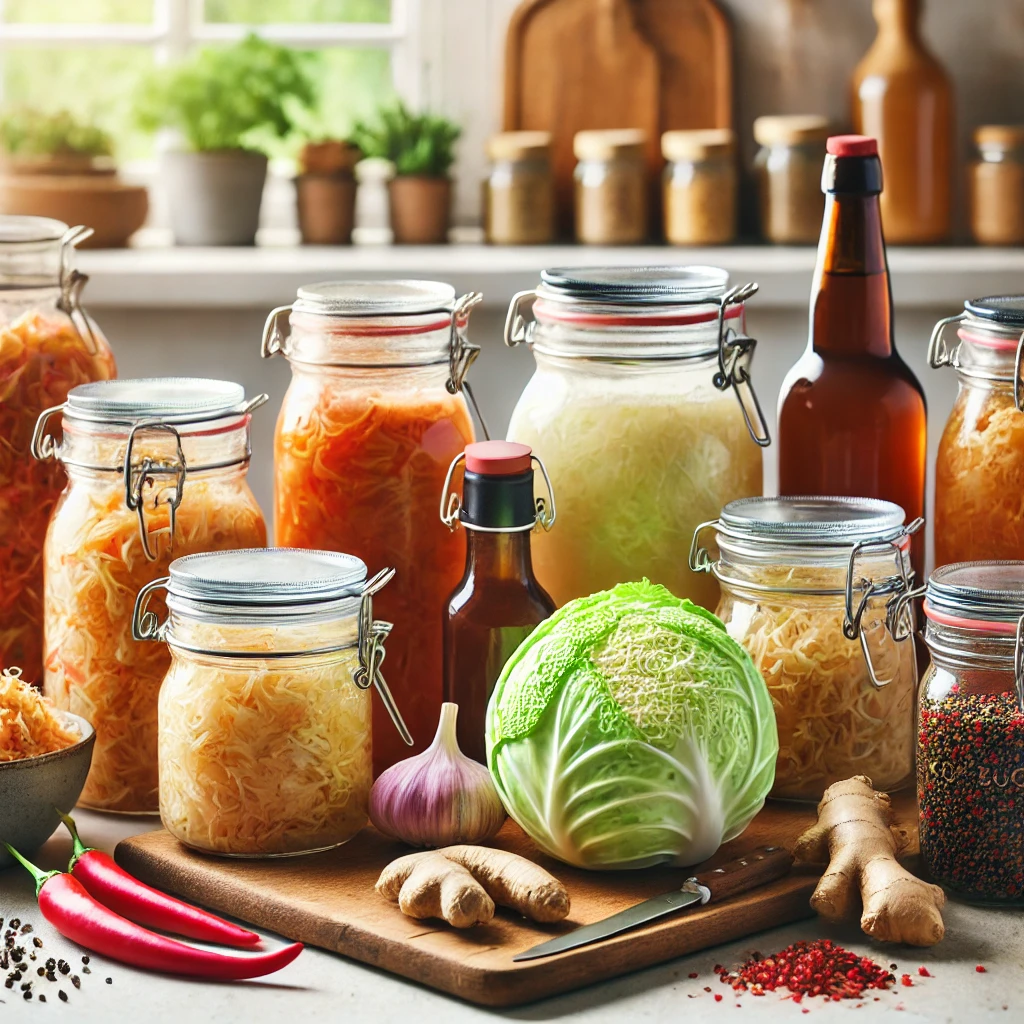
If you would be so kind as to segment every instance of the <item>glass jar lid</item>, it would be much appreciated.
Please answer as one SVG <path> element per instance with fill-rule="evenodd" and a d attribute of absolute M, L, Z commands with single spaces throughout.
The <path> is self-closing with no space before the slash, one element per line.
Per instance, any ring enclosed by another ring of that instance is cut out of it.
<path fill-rule="evenodd" d="M 1007 635 L 1016 633 L 1018 623 L 1024 615 L 1024 561 L 958 562 L 940 567 L 931 574 L 926 587 L 924 610 L 929 619 L 944 625 Z"/>
<path fill-rule="evenodd" d="M 594 267 L 556 268 L 544 270 L 541 275 L 541 284 L 536 293 L 538 299 L 630 306 L 712 304 L 717 305 L 726 293 L 728 284 L 728 271 L 708 266 L 660 266 L 633 267 Z"/>
<path fill-rule="evenodd" d="M 976 299 L 968 300 L 964 303 L 965 311 L 975 317 L 984 320 L 1013 327 L 1019 329 L 1024 328 L 1024 296 L 989 296 Z"/>
<path fill-rule="evenodd" d="M 416 280 L 362 281 L 343 280 L 320 282 L 302 286 L 297 291 L 297 298 L 290 308 L 291 312 L 350 317 L 368 317 L 418 315 L 440 312 L 452 313 L 455 303 L 456 294 L 453 286 L 440 282 Z"/>
<path fill-rule="evenodd" d="M 79 385 L 69 391 L 63 414 L 68 418 L 96 423 L 130 425 L 139 421 L 155 419 L 165 423 L 182 424 L 207 421 L 245 411 L 244 389 L 240 384 L 216 379 L 181 377 L 100 380 Z"/>

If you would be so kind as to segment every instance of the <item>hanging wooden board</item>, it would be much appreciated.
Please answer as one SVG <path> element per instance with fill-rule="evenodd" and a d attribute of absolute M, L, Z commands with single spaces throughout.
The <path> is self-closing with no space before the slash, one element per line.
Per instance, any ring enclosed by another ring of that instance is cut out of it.
<path fill-rule="evenodd" d="M 641 128 L 648 133 L 648 161 L 653 183 L 661 172 L 660 135 L 670 129 L 732 127 L 731 29 L 726 17 L 713 0 L 525 0 L 512 15 L 506 41 L 504 126 L 506 130 L 544 130 L 552 133 L 556 196 L 563 225 L 571 217 L 574 165 L 572 142 L 575 132 L 586 129 Z"/>
<path fill-rule="evenodd" d="M 459 932 L 441 922 L 412 920 L 375 893 L 374 884 L 386 863 L 409 850 L 368 827 L 343 848 L 310 857 L 255 861 L 208 857 L 187 850 L 165 831 L 145 833 L 120 843 L 114 855 L 120 864 L 146 882 L 284 936 L 328 949 L 481 1005 L 512 1006 L 569 991 L 812 915 L 808 903 L 817 873 L 799 867 L 789 876 L 734 898 L 687 911 L 617 937 L 545 959 L 514 964 L 511 957 L 552 936 L 605 917 L 679 885 L 690 874 L 735 857 L 759 845 L 791 845 L 816 816 L 813 807 L 769 803 L 743 835 L 722 848 L 709 864 L 690 870 L 662 868 L 630 872 L 590 872 L 572 869 L 542 856 L 515 824 L 507 823 L 494 844 L 536 860 L 562 880 L 573 902 L 568 921 L 552 926 L 537 925 L 502 909 L 490 924 Z M 899 821 L 914 823 L 916 808 L 905 800 L 896 806 Z"/>

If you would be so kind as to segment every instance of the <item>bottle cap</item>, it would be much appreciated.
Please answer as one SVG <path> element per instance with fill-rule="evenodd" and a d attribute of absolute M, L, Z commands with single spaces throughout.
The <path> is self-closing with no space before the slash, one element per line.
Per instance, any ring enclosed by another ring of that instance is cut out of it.
<path fill-rule="evenodd" d="M 520 443 L 496 440 L 472 443 L 465 448 L 465 465 L 468 472 L 489 476 L 510 476 L 528 472 L 531 468 L 532 449 L 528 446 Z"/>
<path fill-rule="evenodd" d="M 878 155 L 878 149 L 877 140 L 873 137 L 849 134 L 828 137 L 826 148 L 829 154 L 838 157 L 870 157 Z"/>

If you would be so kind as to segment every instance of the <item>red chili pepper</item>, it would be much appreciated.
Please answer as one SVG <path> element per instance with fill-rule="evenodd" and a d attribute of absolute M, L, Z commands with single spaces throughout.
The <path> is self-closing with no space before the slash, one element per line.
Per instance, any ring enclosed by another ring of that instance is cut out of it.
<path fill-rule="evenodd" d="M 74 850 L 68 869 L 91 896 L 116 913 L 139 924 L 199 940 L 241 947 L 251 947 L 260 943 L 260 936 L 208 912 L 178 900 L 146 885 L 119 867 L 108 854 L 92 848 L 86 848 L 80 839 L 74 822 L 70 815 L 60 815 L 73 838 Z"/>
<path fill-rule="evenodd" d="M 270 952 L 239 956 L 199 949 L 148 930 L 120 916 L 94 899 L 72 874 L 56 871 L 44 872 L 29 862 L 5 842 L 7 851 L 27 869 L 35 881 L 38 903 L 44 918 L 64 936 L 91 951 L 130 965 L 165 973 L 225 980 L 237 980 L 258 977 L 277 971 L 293 961 L 303 949 L 302 943 L 293 943 Z"/>

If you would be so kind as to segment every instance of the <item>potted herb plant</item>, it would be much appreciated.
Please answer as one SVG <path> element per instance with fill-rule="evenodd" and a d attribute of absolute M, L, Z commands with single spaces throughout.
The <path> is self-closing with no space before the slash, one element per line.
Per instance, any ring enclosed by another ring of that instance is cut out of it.
<path fill-rule="evenodd" d="M 167 194 L 174 240 L 181 245 L 250 245 L 254 243 L 267 167 L 266 144 L 291 134 L 298 116 L 313 105 L 316 91 L 308 67 L 309 55 L 264 41 L 253 34 L 233 46 L 202 48 L 185 63 L 156 71 L 144 84 L 137 106 L 138 121 L 145 129 L 175 128 L 189 148 L 165 151 L 161 159 L 161 182 Z"/>
<path fill-rule="evenodd" d="M 303 244 L 350 244 L 354 224 L 356 189 L 354 167 L 362 155 L 358 147 L 346 140 L 325 139 L 306 143 L 298 155 L 299 173 L 296 180 L 297 217 Z"/>
<path fill-rule="evenodd" d="M 72 224 L 88 224 L 95 230 L 83 244 L 95 248 L 122 246 L 144 222 L 149 208 L 146 188 L 124 182 L 117 177 L 111 137 L 98 126 L 76 118 L 67 111 L 46 112 L 29 108 L 14 108 L 0 116 L 0 214 L 42 216 Z"/>
<path fill-rule="evenodd" d="M 352 139 L 367 157 L 381 157 L 393 162 L 395 173 L 389 185 L 391 225 L 396 243 L 419 244 L 438 244 L 446 241 L 450 217 L 452 185 L 449 173 L 454 160 L 454 146 L 461 133 L 459 126 L 444 118 L 429 114 L 413 114 L 401 102 L 381 110 L 375 123 L 358 123 L 353 130 Z"/>

